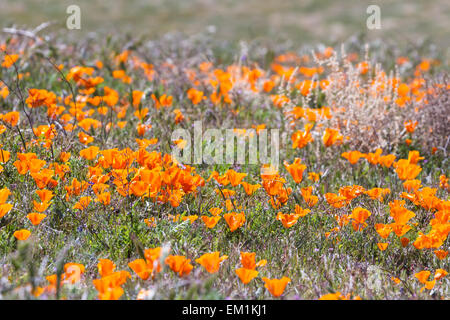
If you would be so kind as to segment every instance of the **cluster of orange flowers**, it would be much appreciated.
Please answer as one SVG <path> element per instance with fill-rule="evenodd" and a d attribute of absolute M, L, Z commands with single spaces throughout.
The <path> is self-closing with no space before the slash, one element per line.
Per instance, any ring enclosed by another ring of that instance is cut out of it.
<path fill-rule="evenodd" d="M 98 272 L 101 278 L 92 280 L 94 286 L 98 292 L 98 298 L 102 300 L 118 300 L 124 293 L 122 286 L 133 276 L 127 271 L 115 271 L 116 267 L 115 263 L 108 259 L 100 259 L 97 265 Z M 162 247 L 158 247 L 144 250 L 145 259 L 137 259 L 127 264 L 140 279 L 146 280 L 150 278 L 154 278 L 155 274 L 162 271 L 162 267 L 160 263 L 162 251 Z M 268 262 L 265 260 L 255 261 L 255 253 L 245 252 L 241 252 L 241 262 L 243 267 L 236 269 L 236 273 L 241 281 L 245 284 L 247 284 L 258 275 L 257 267 L 263 267 Z M 190 263 L 191 260 L 183 256 L 168 255 L 163 262 L 180 277 L 188 276 L 194 267 Z M 74 284 L 80 281 L 85 271 L 85 266 L 78 263 L 66 263 L 64 266 L 64 271 L 59 277 L 61 287 L 66 284 Z M 228 259 L 228 255 L 220 256 L 220 252 L 212 252 L 204 254 L 194 261 L 199 264 L 209 273 L 213 274 L 218 272 L 222 262 Z M 265 286 L 274 297 L 280 297 L 290 279 L 286 277 L 279 279 L 271 279 L 263 277 L 262 279 L 265 283 Z M 58 276 L 54 274 L 46 277 L 49 284 L 44 287 L 36 287 L 32 293 L 37 297 L 43 294 L 55 294 L 57 287 Z M 142 289 L 139 293 L 137 299 L 141 296 L 145 298 L 146 290 Z"/>
<path fill-rule="evenodd" d="M 428 280 L 431 274 L 431 272 L 426 270 L 416 273 L 415 276 L 418 280 L 421 283 L 425 286 L 421 288 L 421 292 L 425 289 L 429 290 L 433 289 L 437 281 L 441 280 L 444 277 L 448 274 L 448 272 L 442 269 L 436 269 L 434 277 L 433 275 L 433 280 Z"/>
<path fill-rule="evenodd" d="M 338 226 L 326 233 L 327 238 L 351 224 L 354 233 L 374 229 L 383 240 L 376 245 L 382 252 L 388 248 L 390 235 L 394 233 L 404 248 L 412 241 L 415 249 L 433 249 L 437 258 L 443 260 L 449 253 L 443 246 L 450 232 L 450 202 L 436 196 L 438 188 L 424 187 L 418 178 L 422 171 L 419 161 L 425 160 L 416 149 L 409 152 L 407 159 L 399 159 L 393 154 L 383 155 L 382 149 L 367 153 L 351 150 L 341 154 L 353 167 L 361 158 L 375 166 L 379 165 L 396 173 L 405 190 L 398 196 L 406 200 L 394 199 L 388 203 L 389 217 L 360 206 L 348 209 L 355 198 L 364 197 L 377 201 L 383 206 L 386 197 L 395 197 L 390 188 L 375 187 L 368 189 L 358 185 L 340 186 L 338 191 L 321 193 L 317 183 L 323 174 L 310 171 L 300 158 L 294 158 L 293 162 L 283 161 L 288 178 L 271 165 L 263 165 L 259 183 L 251 183 L 247 174 L 230 169 L 221 174 L 214 170 L 206 181 L 192 166 L 177 162 L 171 155 L 156 151 L 160 141 L 151 135 L 153 115 L 167 115 L 176 124 L 185 124 L 190 118 L 166 88 L 162 79 L 160 89 L 150 92 L 131 89 L 133 81 L 130 71 L 137 70 L 151 82 L 158 74 L 153 65 L 144 62 L 130 51 L 123 51 L 114 57 L 111 68 L 105 68 L 100 60 L 92 67 L 75 66 L 65 71 L 64 65 L 58 67 L 67 81 L 75 84 L 78 95 L 59 96 L 45 89 L 31 88 L 25 100 L 24 114 L 44 112 L 49 124 L 30 124 L 31 139 L 13 153 L 0 144 L 0 174 L 10 168 L 26 183 L 33 199 L 25 215 L 32 226 L 14 231 L 14 238 L 25 242 L 45 219 L 54 202 L 54 197 L 63 196 L 66 203 L 81 216 L 98 209 L 117 205 L 125 198 L 178 208 L 188 196 L 196 198 L 206 183 L 215 182 L 215 193 L 223 202 L 223 206 L 214 206 L 199 218 L 208 229 L 214 229 L 223 218 L 230 232 L 242 232 L 247 223 L 246 208 L 236 201 L 236 192 L 243 191 L 249 198 L 263 188 L 274 211 L 277 223 L 288 229 L 298 225 L 300 218 L 306 217 L 324 203 L 334 217 Z M 239 98 L 235 89 L 246 89 L 250 95 L 266 94 L 275 108 L 281 108 L 292 129 L 299 119 L 306 120 L 303 129 L 291 131 L 292 150 L 303 149 L 320 136 L 322 149 L 344 144 L 347 139 L 340 128 L 324 128 L 318 121 L 331 119 L 338 109 L 325 106 L 314 108 L 298 106 L 284 108 L 292 103 L 291 98 L 274 90 L 287 80 L 304 98 L 316 90 L 325 90 L 330 84 L 329 79 L 315 80 L 325 72 L 323 67 L 292 67 L 292 63 L 308 63 L 310 58 L 290 53 L 277 57 L 271 66 L 272 74 L 259 68 L 233 65 L 223 69 L 213 69 L 212 63 L 202 62 L 197 70 L 183 69 L 190 82 L 185 93 L 190 105 L 195 109 L 210 101 L 214 107 L 232 106 Z M 162 248 L 145 249 L 144 256 L 128 263 L 128 267 L 142 280 L 154 279 L 165 264 L 180 277 L 188 276 L 194 267 L 185 255 L 169 255 L 162 261 Z M 116 265 L 110 259 L 99 259 L 98 270 L 101 278 L 93 280 L 99 299 L 118 299 L 125 293 L 122 287 L 132 275 L 126 271 L 115 271 Z M 64 274 L 47 276 L 49 285 L 34 292 L 38 296 L 44 292 L 53 293 L 60 285 L 78 282 L 86 271 L 82 264 L 69 263 L 64 266 Z M 414 99 L 421 102 L 426 93 L 422 80 L 403 83 L 398 79 L 390 79 L 399 96 L 395 102 L 399 107 L 405 107 Z M 258 276 L 256 268 L 265 266 L 266 260 L 255 261 L 255 253 L 241 252 L 241 267 L 234 271 L 245 285 Z M 108 135 L 116 128 L 121 129 L 132 128 L 139 138 L 134 139 L 139 148 L 106 148 Z M 217 251 L 205 254 L 194 260 L 209 273 L 216 273 L 228 257 Z M 21 113 L 16 110 L 0 114 L 0 136 L 8 131 L 20 131 Z M 263 277 L 266 289 L 275 297 L 282 296 L 290 278 L 270 279 Z M 11 190 L 5 186 L 0 192 L 0 220 L 16 206 L 10 200 Z M 437 269 L 433 280 L 429 281 L 430 271 L 419 272 L 415 275 L 427 290 L 448 273 L 442 269 Z M 429 224 L 421 227 L 414 212 L 406 208 L 407 201 L 427 212 Z M 55 143 L 67 139 L 70 134 L 79 139 L 72 142 L 82 148 L 72 155 L 70 146 L 61 147 Z M 19 54 L 4 55 L 1 66 L 7 70 L 19 62 Z M 167 215 L 168 220 L 196 222 L 200 215 Z M 125 95 L 108 86 L 103 86 L 105 79 L 130 89 Z M 419 125 L 417 121 L 407 120 L 402 125 L 411 136 Z M 84 166 L 83 176 L 74 177 L 72 164 L 75 160 Z M 438 186 L 447 193 L 450 189 L 447 176 L 441 174 Z M 337 292 L 321 297 L 325 299 L 349 299 L 350 295 L 345 296 Z M 430 68 L 430 61 L 423 61 L 416 69 L 418 75 Z M 369 62 L 363 61 L 356 66 L 363 75 L 369 71 Z M 10 94 L 9 88 L 1 82 L 0 97 L 5 100 Z M 316 57 L 327 58 L 335 53 L 328 47 Z M 150 227 L 156 226 L 157 218 L 152 216 L 143 221 Z M 169 71 L 177 68 L 167 61 L 161 68 Z M 252 125 L 258 135 L 267 124 Z M 188 142 L 178 139 L 175 143 L 181 150 Z M 313 185 L 305 185 L 305 171 Z M 41 153 L 50 154 L 45 160 L 38 157 Z M 417 231 L 418 236 L 413 240 L 410 230 Z M 237 134 L 245 135 L 248 131 L 236 129 Z M 295 197 L 295 206 L 289 206 Z M 232 109 L 234 116 L 240 112 Z"/>

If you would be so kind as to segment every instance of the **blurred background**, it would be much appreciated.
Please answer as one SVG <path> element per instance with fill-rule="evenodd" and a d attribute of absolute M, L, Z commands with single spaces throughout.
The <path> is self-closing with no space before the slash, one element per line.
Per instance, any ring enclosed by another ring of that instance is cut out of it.
<path fill-rule="evenodd" d="M 71 37 L 82 37 L 93 32 L 106 35 L 120 32 L 135 35 L 144 35 L 155 38 L 170 32 L 181 32 L 189 35 L 207 31 L 215 33 L 215 38 L 227 40 L 258 40 L 275 42 L 289 40 L 297 44 L 308 42 L 338 43 L 355 34 L 363 34 L 367 39 L 386 38 L 403 43 L 425 39 L 429 39 L 444 48 L 450 46 L 450 0 L 297 0 L 66 0 L 0 0 L 0 27 L 33 28 L 47 21 L 53 22 L 51 29 L 69 33 Z M 81 30 L 67 30 L 65 26 L 67 17 L 66 8 L 74 4 L 81 8 Z M 375 4 L 381 8 L 381 30 L 368 30 L 366 26 L 367 6 Z"/>

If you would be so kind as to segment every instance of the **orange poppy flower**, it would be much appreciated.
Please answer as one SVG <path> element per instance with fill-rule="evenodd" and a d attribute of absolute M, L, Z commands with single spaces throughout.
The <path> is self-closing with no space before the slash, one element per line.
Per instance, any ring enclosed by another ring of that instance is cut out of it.
<path fill-rule="evenodd" d="M 252 194 L 260 188 L 261 188 L 261 185 L 259 184 L 250 184 L 246 182 L 241 182 L 241 184 L 243 187 L 247 195 L 251 196 Z"/>
<path fill-rule="evenodd" d="M 440 175 L 439 178 L 439 186 L 440 188 L 448 191 L 449 192 L 450 192 L 450 188 L 449 179 L 444 175 Z"/>
<path fill-rule="evenodd" d="M 28 214 L 27 217 L 33 225 L 37 225 L 41 223 L 41 221 L 48 215 L 33 212 L 33 213 Z"/>
<path fill-rule="evenodd" d="M 70 271 L 70 268 L 75 266 L 76 267 L 81 271 L 79 272 L 84 272 L 85 270 L 85 269 L 84 265 L 78 263 L 74 263 L 70 262 L 64 265 L 64 272 L 66 272 Z"/>
<path fill-rule="evenodd" d="M 144 92 L 136 90 L 132 91 L 132 104 L 134 107 L 138 107 L 144 94 Z"/>
<path fill-rule="evenodd" d="M 78 209 L 82 211 L 86 209 L 89 205 L 92 200 L 92 198 L 88 196 L 84 196 L 86 197 L 81 197 L 79 201 L 73 206 L 73 209 Z"/>
<path fill-rule="evenodd" d="M 391 154 L 383 156 L 380 156 L 379 161 L 379 163 L 383 166 L 387 168 L 390 168 L 394 162 L 396 158 L 396 156 Z"/>
<path fill-rule="evenodd" d="M 282 212 L 278 212 L 276 218 L 278 220 L 282 223 L 285 228 L 289 228 L 296 224 L 300 216 L 296 214 L 283 214 Z"/>
<path fill-rule="evenodd" d="M 271 92 L 275 85 L 274 81 L 268 80 L 263 83 L 263 90 L 268 93 L 269 92 Z"/>
<path fill-rule="evenodd" d="M 425 285 L 422 289 L 421 287 L 420 293 L 421 292 L 425 289 L 431 290 L 432 289 L 433 289 L 436 283 L 436 280 L 430 280 L 432 281 L 427 281 L 426 280 Z"/>
<path fill-rule="evenodd" d="M 403 247 L 405 247 L 409 244 L 410 240 L 408 238 L 404 237 L 400 239 L 402 246 Z"/>
<path fill-rule="evenodd" d="M 12 66 L 18 59 L 20 57 L 16 54 L 5 54 L 4 59 L 1 65 L 3 67 L 8 68 Z"/>
<path fill-rule="evenodd" d="M 1 98 L 6 99 L 9 95 L 10 93 L 8 87 L 3 85 L 3 84 L 4 83 L 0 84 L 0 97 L 3 97 Z M 6 127 L 2 125 L 1 124 L 1 128 L 0 133 L 3 133 L 6 129 Z M 1 117 L 0 115 L 0 119 L 1 121 Z"/>
<path fill-rule="evenodd" d="M 411 151 L 410 151 L 408 155 L 408 159 L 409 163 L 413 164 L 417 164 L 420 160 L 426 159 L 424 157 L 420 157 L 420 155 L 419 151 L 415 150 Z"/>
<path fill-rule="evenodd" d="M 110 204 L 111 200 L 111 194 L 109 192 L 106 192 L 98 194 L 96 201 L 100 202 L 101 203 L 106 206 Z"/>
<path fill-rule="evenodd" d="M 148 146 L 156 144 L 158 141 L 158 139 L 157 138 L 149 139 L 137 139 L 137 138 L 135 139 L 138 144 L 140 149 L 146 149 Z"/>
<path fill-rule="evenodd" d="M 313 187 L 311 186 L 306 188 L 301 188 L 301 193 L 303 198 L 309 207 L 313 207 L 318 201 L 318 197 L 313 195 L 312 194 Z"/>
<path fill-rule="evenodd" d="M 217 207 L 209 209 L 209 211 L 213 216 L 217 216 L 221 214 L 223 210 L 222 208 L 215 208 Z"/>
<path fill-rule="evenodd" d="M 148 183 L 144 181 L 132 181 L 129 186 L 130 186 L 130 194 L 132 194 L 138 197 L 145 195 L 149 188 L 149 183 Z"/>
<path fill-rule="evenodd" d="M 403 224 L 393 223 L 391 223 L 390 226 L 394 232 L 398 237 L 400 237 L 407 233 L 411 228 L 411 226 Z"/>
<path fill-rule="evenodd" d="M 338 194 L 331 193 L 327 193 L 324 195 L 329 205 L 335 208 L 341 208 L 349 204 L 350 203 L 347 199 L 346 197 L 337 195 Z"/>
<path fill-rule="evenodd" d="M 224 215 L 224 219 L 225 219 L 229 227 L 231 232 L 233 232 L 242 226 L 243 226 L 246 220 L 245 218 L 245 214 L 243 212 L 239 213 L 232 212 Z"/>
<path fill-rule="evenodd" d="M 161 271 L 161 267 L 159 259 L 160 259 L 161 253 L 161 247 L 157 247 L 155 248 L 149 248 L 144 250 L 144 255 L 146 260 L 155 272 L 159 272 Z"/>
<path fill-rule="evenodd" d="M 230 183 L 226 174 L 222 175 L 224 176 L 219 176 L 219 174 L 217 171 L 213 171 L 207 181 L 208 183 L 211 179 L 215 179 L 217 182 L 218 183 L 223 186 L 227 186 Z"/>
<path fill-rule="evenodd" d="M 177 256 L 169 255 L 165 260 L 165 264 L 167 264 L 170 268 L 172 270 L 177 273 L 180 277 L 185 276 L 189 274 L 193 268 L 193 267 L 190 263 L 191 260 L 186 258 L 185 256 Z"/>
<path fill-rule="evenodd" d="M 56 291 L 57 275 L 55 274 L 48 276 L 45 277 L 49 284 L 45 289 L 45 291 L 49 292 L 54 292 Z"/>
<path fill-rule="evenodd" d="M 247 174 L 245 173 L 239 173 L 231 169 L 225 173 L 228 179 L 228 180 L 232 186 L 236 186 L 240 184 L 243 178 L 247 176 Z"/>
<path fill-rule="evenodd" d="M 448 251 L 442 250 L 435 250 L 434 253 L 439 260 L 443 260 L 447 257 L 448 253 Z"/>
<path fill-rule="evenodd" d="M 300 149 L 305 147 L 306 145 L 314 140 L 310 132 L 313 126 L 312 124 L 306 124 L 305 127 L 304 131 L 300 131 L 300 130 L 295 132 L 291 135 L 291 139 L 293 143 L 292 148 L 294 149 L 298 148 Z"/>
<path fill-rule="evenodd" d="M 409 86 L 405 83 L 402 83 L 398 86 L 397 91 L 399 96 L 402 97 L 406 96 L 410 91 L 410 90 Z"/>
<path fill-rule="evenodd" d="M 301 182 L 303 178 L 303 173 L 305 169 L 306 171 L 306 165 L 302 164 L 301 163 L 301 159 L 299 158 L 295 158 L 294 162 L 290 165 L 286 162 L 285 161 L 284 165 L 286 169 L 291 175 L 294 180 L 297 184 Z"/>
<path fill-rule="evenodd" d="M 449 273 L 443 269 L 436 269 L 434 277 L 435 280 L 439 280 L 446 276 Z"/>
<path fill-rule="evenodd" d="M 78 136 L 79 140 L 82 144 L 87 145 L 94 141 L 94 138 L 82 132 L 79 132 Z"/>
<path fill-rule="evenodd" d="M 406 128 L 407 132 L 412 133 L 410 134 L 414 133 L 415 129 L 418 124 L 418 122 L 417 121 L 413 122 L 411 121 L 413 120 L 409 120 L 405 122 L 404 121 L 405 130 Z"/>
<path fill-rule="evenodd" d="M 186 221 L 189 220 L 191 224 L 197 220 L 198 219 L 198 215 L 187 215 L 189 216 L 184 216 L 180 219 L 182 219 L 182 221 Z"/>
<path fill-rule="evenodd" d="M 110 274 L 106 276 L 103 276 L 102 279 L 104 280 L 104 284 L 108 287 L 114 287 L 123 285 L 127 280 L 127 279 L 131 278 L 131 274 L 127 271 L 118 271 Z"/>
<path fill-rule="evenodd" d="M 98 298 L 101 300 L 117 300 L 123 295 L 124 291 L 121 287 L 114 287 L 112 288 L 108 288 L 103 291 L 104 292 L 99 292 Z M 102 279 L 98 279 L 101 281 L 102 281 Z"/>
<path fill-rule="evenodd" d="M 339 132 L 339 131 L 334 129 L 328 128 L 326 128 L 322 139 L 325 146 L 328 147 L 332 146 L 333 144 L 342 143 L 343 141 L 343 137 Z"/>
<path fill-rule="evenodd" d="M 410 180 L 414 179 L 419 175 L 422 170 L 423 169 L 419 166 L 415 164 L 410 163 L 409 160 L 405 159 L 400 159 L 398 162 L 394 163 L 394 167 L 396 172 L 398 175 L 399 179 L 404 180 Z"/>
<path fill-rule="evenodd" d="M 43 287 L 37 286 L 31 293 L 34 295 L 32 296 L 38 297 L 42 295 L 44 293 L 45 289 Z"/>
<path fill-rule="evenodd" d="M 404 182 L 403 183 L 403 187 L 409 192 L 414 192 L 418 190 L 422 187 L 421 181 L 416 179 L 412 179 L 414 180 L 407 180 Z"/>
<path fill-rule="evenodd" d="M 49 190 L 45 189 L 40 189 L 42 190 L 37 190 L 35 191 L 36 193 L 39 197 L 42 203 L 43 202 L 49 202 L 54 196 L 53 192 Z"/>
<path fill-rule="evenodd" d="M 225 202 L 225 207 L 227 211 L 229 211 L 233 210 L 234 207 L 232 202 L 231 199 L 227 199 Z"/>
<path fill-rule="evenodd" d="M 187 91 L 187 96 L 195 106 L 196 104 L 200 103 L 204 98 L 205 100 L 204 94 L 203 92 L 195 89 L 196 88 L 192 88 Z"/>
<path fill-rule="evenodd" d="M 262 279 L 265 283 L 266 288 L 274 297 L 278 297 L 282 295 L 288 283 L 291 282 L 291 279 L 287 277 L 283 277 L 280 279 L 271 279 L 264 277 Z"/>
<path fill-rule="evenodd" d="M 123 83 L 127 83 L 128 84 L 132 83 L 132 78 L 127 75 L 124 70 L 113 70 L 112 74 L 113 76 L 113 78 L 120 79 Z"/>
<path fill-rule="evenodd" d="M 28 90 L 29 97 L 25 100 L 29 108 L 37 108 L 44 105 L 44 106 L 51 107 L 51 106 L 56 104 L 56 95 L 52 92 L 48 91 L 44 89 L 37 89 L 33 88 Z"/>
<path fill-rule="evenodd" d="M 42 160 L 34 158 L 29 161 L 25 161 L 25 165 L 29 168 L 26 168 L 32 173 L 37 173 L 40 171 L 40 174 L 42 176 L 45 178 L 46 175 L 50 175 L 51 174 L 53 175 L 52 171 L 47 169 L 42 169 L 42 167 L 47 163 L 43 160 Z M 21 162 L 23 162 L 22 159 Z M 41 171 L 44 170 L 46 171 Z"/>
<path fill-rule="evenodd" d="M 33 210 L 41 213 L 48 209 L 49 205 L 50 207 L 50 202 L 38 202 L 34 200 L 33 201 Z"/>
<path fill-rule="evenodd" d="M 367 61 L 363 61 L 359 63 L 358 62 L 357 68 L 361 74 L 366 74 L 369 70 L 369 63 Z"/>
<path fill-rule="evenodd" d="M 388 188 L 372 188 L 372 189 L 365 191 L 365 194 L 369 195 L 370 198 L 374 200 L 376 199 L 380 201 L 381 202 L 383 202 L 384 198 L 384 196 L 390 193 L 390 189 Z"/>
<path fill-rule="evenodd" d="M 308 179 L 314 182 L 315 182 L 319 181 L 321 173 L 309 172 L 308 175 Z"/>
<path fill-rule="evenodd" d="M 45 169 L 41 169 L 41 171 L 37 172 L 32 172 L 31 175 L 35 181 L 39 189 L 43 189 L 44 188 L 48 185 L 52 185 L 52 178 L 54 175 L 54 170 L 43 168 Z"/>
<path fill-rule="evenodd" d="M 241 281 L 245 284 L 247 284 L 258 275 L 259 272 L 255 270 L 251 269 L 243 268 L 239 268 L 235 270 L 235 272 L 239 277 Z"/>
<path fill-rule="evenodd" d="M 9 196 L 11 193 L 9 189 L 7 188 L 2 188 L 4 189 L 0 189 L 0 204 L 4 204 L 7 200 Z"/>
<path fill-rule="evenodd" d="M 364 222 L 371 214 L 369 211 L 363 208 L 359 207 L 355 208 L 355 210 L 354 208 L 350 217 L 352 220 L 352 225 L 354 230 L 357 231 L 364 229 L 367 225 L 368 224 Z"/>
<path fill-rule="evenodd" d="M 16 239 L 21 240 L 27 240 L 31 234 L 31 232 L 29 230 L 25 229 L 21 229 L 16 231 L 15 230 L 14 234 L 13 234 Z"/>
<path fill-rule="evenodd" d="M 221 218 L 220 216 L 209 217 L 207 216 L 201 216 L 202 219 L 206 226 L 210 229 L 214 228 L 218 222 Z"/>
<path fill-rule="evenodd" d="M 4 216 L 12 209 L 13 205 L 8 203 L 3 203 L 5 204 L 0 204 L 0 218 L 2 218 Z"/>
<path fill-rule="evenodd" d="M 381 155 L 383 151 L 379 148 L 377 148 L 375 153 L 369 153 L 365 155 L 366 160 L 371 164 L 376 165 L 380 162 Z"/>
<path fill-rule="evenodd" d="M 430 276 L 431 272 L 429 271 L 420 271 L 422 272 L 415 273 L 415 277 L 422 283 L 425 284 L 427 280 Z"/>
<path fill-rule="evenodd" d="M 206 253 L 197 259 L 195 261 L 204 267 L 207 272 L 211 273 L 215 273 L 219 271 L 220 263 L 228 258 L 229 257 L 225 255 L 221 257 L 219 257 L 221 252 L 214 252 L 210 253 Z"/>
<path fill-rule="evenodd" d="M 363 187 L 356 185 L 352 185 L 354 186 L 346 186 L 342 187 L 339 189 L 339 193 L 340 195 L 345 197 L 349 202 L 365 192 L 366 191 Z"/>
<path fill-rule="evenodd" d="M 92 146 L 85 149 L 82 149 L 79 153 L 81 157 L 87 160 L 91 160 L 95 159 L 95 158 L 99 152 L 100 149 L 96 146 Z"/>
<path fill-rule="evenodd" d="M 169 96 L 168 96 L 165 94 L 164 94 L 158 98 L 157 98 L 155 94 L 152 94 L 151 96 L 155 104 L 155 108 L 159 110 L 160 107 L 163 106 L 167 107 L 171 106 L 173 101 L 173 97 Z"/>
<path fill-rule="evenodd" d="M 318 299 L 320 300 L 348 300 L 348 298 L 340 293 L 341 292 L 335 292 L 337 293 L 332 293 L 323 295 Z"/>
<path fill-rule="evenodd" d="M 10 152 L 5 150 L 0 149 L 0 163 L 6 163 L 10 158 Z"/>
<path fill-rule="evenodd" d="M 411 218 L 415 217 L 415 214 L 411 211 L 408 210 L 404 207 L 402 206 L 406 203 L 403 201 L 395 201 L 389 203 L 390 210 L 390 214 L 398 225 L 405 225 Z"/>
<path fill-rule="evenodd" d="M 352 151 L 348 152 L 345 152 L 341 154 L 342 157 L 346 159 L 353 165 L 357 163 L 359 159 L 363 157 L 364 155 L 364 154 L 358 151 Z"/>
<path fill-rule="evenodd" d="M 116 266 L 113 261 L 112 261 L 108 259 L 99 259 L 99 263 L 97 264 L 97 268 L 100 275 L 103 277 L 110 275 L 113 273 Z"/>
<path fill-rule="evenodd" d="M 179 139 L 173 141 L 176 146 L 180 149 L 184 149 L 185 148 L 187 144 L 187 140 Z"/>
<path fill-rule="evenodd" d="M 307 214 L 312 211 L 309 209 L 304 209 L 300 207 L 300 206 L 296 204 L 295 207 L 295 214 L 299 216 L 299 217 L 303 217 L 307 215 Z"/>
<path fill-rule="evenodd" d="M 183 114 L 180 109 L 176 109 L 172 112 L 175 114 L 175 123 L 178 124 L 183 121 L 184 121 L 185 118 Z"/>
<path fill-rule="evenodd" d="M 149 111 L 149 109 L 147 108 L 143 108 L 139 110 L 136 110 L 134 113 L 134 114 L 138 119 L 142 121 L 147 115 Z"/>
<path fill-rule="evenodd" d="M 141 279 L 146 280 L 149 278 L 153 271 L 153 269 L 152 264 L 148 264 L 144 259 L 137 259 L 127 264 Z"/>
<path fill-rule="evenodd" d="M 383 239 L 387 239 L 392 231 L 393 231 L 391 226 L 388 224 L 381 224 L 377 223 L 379 224 L 375 224 L 375 228 L 377 232 Z"/>
<path fill-rule="evenodd" d="M 258 267 L 266 265 L 267 261 L 265 260 L 261 260 L 256 263 L 255 257 L 256 255 L 256 253 L 242 252 L 240 254 L 240 260 L 243 267 L 247 269 L 254 269 L 257 267 Z"/>
<path fill-rule="evenodd" d="M 97 279 L 93 280 L 93 284 L 99 293 L 98 297 L 102 300 L 117 300 L 123 295 L 123 290 L 120 286 L 125 283 L 127 279 L 132 276 L 126 271 L 118 271 L 103 277 L 101 279 Z"/>
<path fill-rule="evenodd" d="M 11 126 L 14 127 L 17 125 L 20 118 L 20 113 L 17 111 L 12 111 L 5 114 L 0 119 L 7 123 Z"/>

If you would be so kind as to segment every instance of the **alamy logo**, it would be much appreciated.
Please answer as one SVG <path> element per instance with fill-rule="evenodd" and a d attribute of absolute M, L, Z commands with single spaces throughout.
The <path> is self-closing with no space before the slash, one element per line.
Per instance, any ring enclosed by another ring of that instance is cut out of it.
<path fill-rule="evenodd" d="M 195 121 L 193 127 L 193 136 L 188 129 L 177 129 L 173 132 L 171 137 L 172 141 L 177 141 L 177 146 L 172 151 L 172 156 L 180 162 L 186 164 L 269 164 L 274 168 L 278 168 L 280 148 L 278 129 L 261 129 L 257 131 L 254 129 L 208 129 L 203 132 L 202 121 Z"/>
<path fill-rule="evenodd" d="M 66 20 L 66 26 L 69 30 L 73 30 L 75 29 L 80 30 L 81 28 L 81 10 L 79 6 L 77 5 L 71 5 L 67 7 L 66 12 L 69 15 Z"/>
<path fill-rule="evenodd" d="M 366 12 L 369 16 L 366 21 L 366 25 L 369 30 L 377 29 L 381 29 L 381 10 L 379 6 L 377 5 L 370 5 L 369 7 L 368 5 Z"/>

